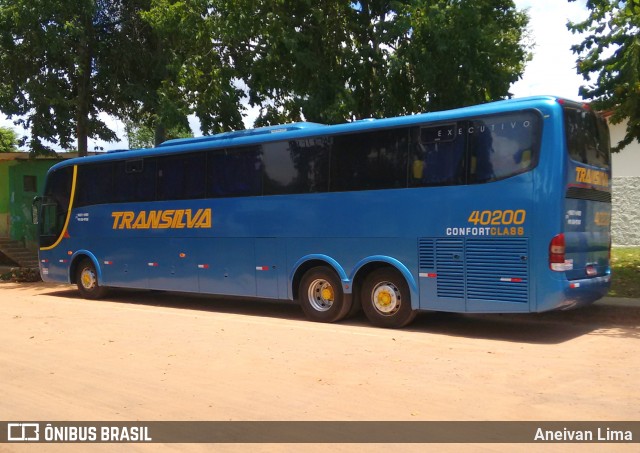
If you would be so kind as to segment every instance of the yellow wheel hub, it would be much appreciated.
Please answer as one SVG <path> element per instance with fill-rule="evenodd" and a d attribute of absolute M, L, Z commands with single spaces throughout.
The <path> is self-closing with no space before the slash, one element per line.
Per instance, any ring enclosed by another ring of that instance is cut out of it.
<path fill-rule="evenodd" d="M 333 291 L 331 287 L 325 287 L 327 288 L 323 288 L 321 292 L 321 295 L 324 300 L 333 301 L 334 297 Z"/>
<path fill-rule="evenodd" d="M 390 293 L 385 291 L 379 293 L 377 299 L 378 304 L 382 306 L 387 306 L 391 303 L 392 299 L 392 297 Z"/>
<path fill-rule="evenodd" d="M 325 312 L 331 309 L 335 301 L 335 297 L 336 297 L 333 285 L 327 280 L 323 278 L 317 278 L 310 283 L 307 290 L 308 302 L 311 308 L 319 312 Z"/>
<path fill-rule="evenodd" d="M 398 312 L 401 306 L 401 295 L 399 290 L 393 282 L 383 281 L 374 286 L 371 296 L 371 301 L 375 309 L 381 314 L 385 316 L 390 316 Z"/>
<path fill-rule="evenodd" d="M 86 270 L 82 272 L 81 277 L 82 285 L 86 288 L 90 288 L 93 286 L 94 282 L 94 278 L 91 272 L 87 270 Z"/>

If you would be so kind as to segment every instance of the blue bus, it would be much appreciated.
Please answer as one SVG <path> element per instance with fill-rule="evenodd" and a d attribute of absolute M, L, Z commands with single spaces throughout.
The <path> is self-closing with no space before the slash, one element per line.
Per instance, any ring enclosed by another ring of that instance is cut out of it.
<path fill-rule="evenodd" d="M 44 281 L 74 283 L 85 298 L 101 298 L 109 287 L 138 288 L 298 301 L 309 320 L 336 322 L 362 309 L 374 326 L 405 327 L 421 311 L 521 313 L 571 308 L 591 303 L 606 294 L 610 284 L 610 257 L 611 181 L 609 136 L 606 122 L 585 105 L 554 97 L 533 97 L 501 101 L 447 111 L 329 125 L 302 122 L 165 142 L 157 148 L 116 152 L 64 161 L 50 168 L 44 193 L 34 208 L 39 217 L 41 274 Z"/>

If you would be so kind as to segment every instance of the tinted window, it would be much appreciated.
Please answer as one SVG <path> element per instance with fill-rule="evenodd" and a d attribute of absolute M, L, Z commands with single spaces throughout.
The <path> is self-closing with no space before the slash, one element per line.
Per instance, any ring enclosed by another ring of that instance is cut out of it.
<path fill-rule="evenodd" d="M 606 168 L 610 167 L 610 140 L 608 128 L 604 120 L 599 117 L 592 112 L 565 107 L 564 113 L 566 137 L 568 149 L 571 159 L 578 162 L 599 167 Z"/>
<path fill-rule="evenodd" d="M 532 111 L 489 116 L 482 118 L 424 127 L 412 135 L 412 162 L 410 174 L 410 186 L 449 185 L 484 183 L 512 176 L 527 171 L 537 164 L 541 123 L 538 114 Z"/>
<path fill-rule="evenodd" d="M 206 194 L 206 155 L 203 153 L 162 157 L 158 159 L 157 200 L 178 200 L 204 198 Z"/>
<path fill-rule="evenodd" d="M 254 196 L 262 194 L 262 165 L 259 145 L 250 147 L 238 148 L 227 150 L 217 150 L 209 153 L 207 167 L 207 196 L 213 197 Z"/>
<path fill-rule="evenodd" d="M 90 205 L 107 203 L 111 202 L 113 187 L 113 175 L 114 163 L 106 163 L 100 164 L 82 165 L 78 166 L 77 186 L 76 195 L 76 206 L 80 207 Z"/>
<path fill-rule="evenodd" d="M 407 187 L 407 169 L 409 132 L 408 128 L 337 136 L 334 139 L 334 144 L 331 155 L 331 161 L 330 190 L 335 191 L 370 190 Z"/>
<path fill-rule="evenodd" d="M 531 169 L 536 164 L 539 146 L 540 126 L 539 116 L 533 112 L 520 112 L 505 115 L 493 116 L 467 122 L 466 129 L 470 157 L 469 168 L 469 183 L 482 183 L 505 178 Z"/>
<path fill-rule="evenodd" d="M 410 186 L 417 186 L 465 184 L 465 162 L 466 136 L 463 123 L 455 123 L 442 125 L 425 127 L 421 129 L 415 129 L 412 142 L 412 161 L 410 175 Z"/>
<path fill-rule="evenodd" d="M 263 149 L 262 161 L 264 166 L 264 195 L 322 192 L 328 190 L 328 175 L 329 152 L 331 139 L 327 137 L 314 138 L 264 144 Z"/>
<path fill-rule="evenodd" d="M 116 162 L 114 172 L 114 184 L 112 201 L 116 202 L 137 202 L 152 201 L 155 199 L 156 185 L 156 160 L 151 158 L 133 160 Z"/>

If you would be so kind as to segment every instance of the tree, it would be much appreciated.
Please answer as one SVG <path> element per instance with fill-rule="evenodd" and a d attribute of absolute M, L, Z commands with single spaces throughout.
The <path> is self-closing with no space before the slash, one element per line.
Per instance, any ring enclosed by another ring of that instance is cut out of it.
<path fill-rule="evenodd" d="M 18 138 L 16 133 L 13 129 L 5 127 L 0 127 L 0 153 L 13 152 L 18 151 L 17 144 L 18 142 Z"/>
<path fill-rule="evenodd" d="M 389 112 L 404 113 L 447 109 L 497 100 L 509 96 L 509 87 L 522 76 L 526 63 L 531 57 L 526 39 L 527 33 L 528 17 L 526 13 L 517 11 L 512 0 L 423 0 L 408 3 L 401 11 L 403 24 L 403 34 L 392 60 L 388 90 L 396 91 L 391 101 L 397 103 L 388 107 Z"/>
<path fill-rule="evenodd" d="M 526 38 L 527 14 L 517 11 L 512 0 L 365 0 L 357 2 L 342 0 L 284 0 L 276 2 L 265 0 L 244 0 L 236 3 L 237 24 L 244 23 L 246 50 L 243 60 L 252 104 L 262 108 L 259 124 L 305 119 L 329 123 L 371 117 L 379 117 L 455 107 L 498 99 L 509 95 L 508 87 L 522 75 L 526 61 L 530 58 Z"/>
<path fill-rule="evenodd" d="M 239 76 L 229 53 L 227 34 L 231 28 L 225 27 L 222 15 L 223 7 L 233 8 L 233 1 L 226 5 L 224 1 L 206 0 L 177 1 L 173 0 L 154 0 L 147 11 L 141 12 L 140 17 L 146 25 L 145 51 L 140 53 L 133 64 L 143 72 L 130 85 L 138 88 L 141 94 L 136 104 L 126 112 L 126 117 L 135 123 L 154 128 L 156 146 L 167 138 L 168 131 L 175 133 L 189 131 L 187 116 L 193 113 L 199 118 L 202 132 L 206 134 L 243 128 L 242 117 L 242 91 L 235 86 L 233 80 Z"/>
<path fill-rule="evenodd" d="M 640 26 L 640 1 L 588 0 L 586 5 L 590 11 L 589 17 L 581 22 L 569 22 L 567 26 L 574 33 L 582 33 L 586 35 L 581 43 L 572 47 L 573 52 L 578 55 L 577 70 L 587 83 L 580 88 L 580 94 L 583 98 L 591 101 L 593 109 L 613 112 L 610 121 L 615 124 L 627 119 L 626 136 L 611 150 L 617 152 L 635 140 L 640 141 L 640 36 L 637 31 Z"/>
<path fill-rule="evenodd" d="M 67 149 L 75 136 L 80 154 L 86 154 L 88 136 L 108 140 L 116 137 L 99 118 L 101 112 L 154 130 L 154 143 L 159 145 L 173 128 L 188 130 L 187 115 L 196 114 L 204 134 L 242 128 L 244 85 L 247 89 L 250 103 L 263 111 L 257 125 L 303 119 L 331 123 L 452 107 L 506 97 L 509 85 L 521 75 L 528 54 L 523 38 L 528 16 L 516 11 L 512 0 L 257 0 L 0 0 L 0 109 L 31 130 L 31 147 L 38 152 L 47 151 L 46 140 Z"/>
<path fill-rule="evenodd" d="M 266 0 L 241 0 L 235 2 L 235 8 L 227 11 L 226 20 L 235 31 L 233 47 L 233 58 L 248 89 L 250 104 L 261 107 L 261 113 L 256 125 L 275 124 L 290 121 L 300 121 L 304 116 L 306 120 L 327 123 L 343 122 L 355 108 L 354 101 L 348 81 L 348 67 L 354 63 L 352 40 L 350 32 L 355 16 L 351 2 L 337 0 L 287 0 L 274 2 Z"/>
<path fill-rule="evenodd" d="M 166 138 L 168 130 L 188 130 L 187 114 L 195 113 L 200 120 L 203 132 L 208 133 L 242 127 L 241 91 L 233 83 L 236 73 L 228 54 L 224 33 L 230 30 L 219 21 L 221 0 L 0 0 L 0 110 L 31 131 L 31 148 L 37 152 L 48 152 L 47 141 L 69 149 L 73 137 L 77 138 L 79 154 L 86 154 L 88 136 L 112 141 L 118 137 L 99 119 L 102 112 L 120 119 L 153 128 L 157 145 Z"/>
<path fill-rule="evenodd" d="M 118 30 L 113 21 L 119 19 L 112 12 L 121 4 L 116 0 L 0 0 L 0 81 L 0 110 L 10 117 L 18 117 L 16 123 L 22 125 L 31 132 L 30 148 L 37 153 L 46 153 L 51 150 L 43 141 L 53 142 L 63 148 L 69 148 L 74 137 L 78 139 L 78 150 L 81 155 L 86 154 L 88 136 L 109 140 L 117 138 L 98 117 L 100 112 L 112 113 L 109 93 L 103 90 L 104 85 L 96 84 L 97 62 L 103 48 L 109 45 L 109 34 Z"/>

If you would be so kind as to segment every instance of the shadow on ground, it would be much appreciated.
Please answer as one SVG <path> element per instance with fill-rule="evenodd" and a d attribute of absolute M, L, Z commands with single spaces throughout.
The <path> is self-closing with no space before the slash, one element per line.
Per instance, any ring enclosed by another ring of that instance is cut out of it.
<path fill-rule="evenodd" d="M 402 330 L 407 331 L 459 337 L 540 344 L 551 344 L 564 342 L 583 335 L 602 335 L 640 339 L 640 306 L 630 306 L 603 304 L 596 304 L 575 310 L 525 314 L 464 314 L 437 312 L 421 313 L 411 325 Z M 305 320 L 302 310 L 296 303 L 289 302 L 257 300 L 232 297 L 216 297 L 205 295 L 143 290 L 127 290 L 119 289 L 110 291 L 104 302 L 143 306 L 153 306 L 195 311 L 221 313 L 299 321 Z M 361 313 L 351 318 L 335 324 L 335 329 L 342 325 L 374 329 Z M 50 296 L 82 300 L 76 289 L 57 289 L 41 293 Z M 87 303 L 102 303 L 103 301 L 87 301 Z"/>

